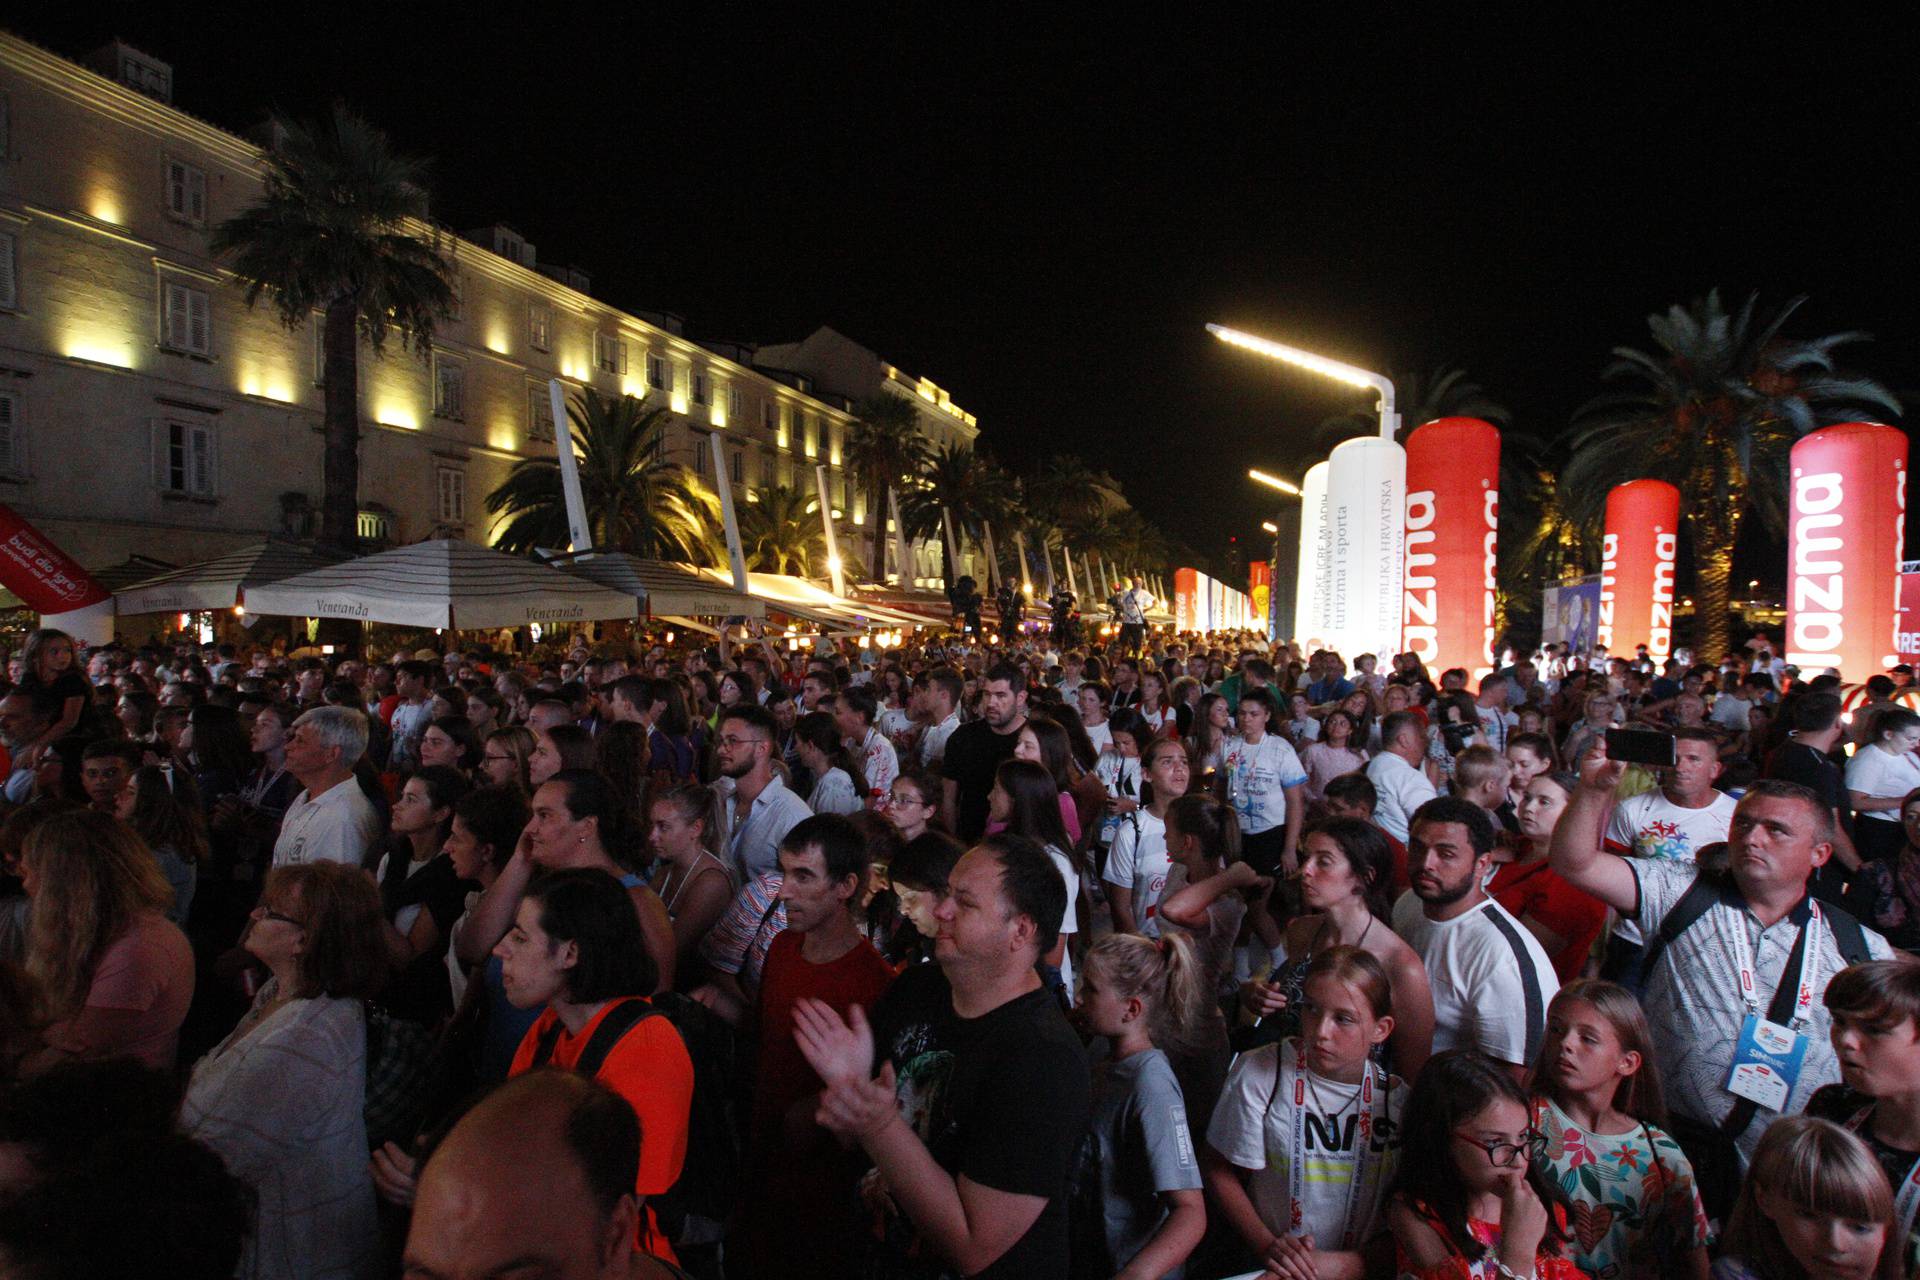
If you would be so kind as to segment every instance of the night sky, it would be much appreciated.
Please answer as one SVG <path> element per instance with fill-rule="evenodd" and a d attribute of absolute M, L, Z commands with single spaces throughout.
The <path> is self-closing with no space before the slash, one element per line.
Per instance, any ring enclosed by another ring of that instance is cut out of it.
<path fill-rule="evenodd" d="M 579 264 L 616 306 L 683 313 L 691 336 L 772 343 L 830 323 L 912 374 L 933 378 L 981 420 L 981 444 L 1016 467 L 1068 449 L 1117 474 L 1137 508 L 1206 556 L 1258 538 L 1263 499 L 1243 478 L 1249 464 L 1295 475 L 1314 459 L 1306 437 L 1349 393 L 1218 345 L 1201 326 L 1218 319 L 1389 372 L 1458 363 L 1515 411 L 1517 428 L 1551 437 L 1592 393 L 1610 345 L 1647 345 L 1645 315 L 1720 285 L 1730 298 L 1812 296 L 1790 332 L 1872 331 L 1850 362 L 1910 397 L 1920 394 L 1920 325 L 1915 318 L 1915 28 L 1874 19 L 1785 22 L 1738 9 L 1608 8 L 1595 26 L 1436 6 L 1377 8 L 1354 25 L 1251 24 L 1170 8 L 1137 25 L 1075 6 L 1076 22 L 986 6 L 778 11 L 707 6 L 696 20 L 638 5 L 599 19 L 590 5 L 423 10 L 322 7 L 73 6 L 12 13 L 4 25 L 71 57 L 118 35 L 174 65 L 178 106 L 238 130 L 273 108 L 308 116 L 339 96 L 437 165 L 436 217 L 456 227 L 507 220 L 537 244 L 542 261 Z M 1777 584 L 1779 550 L 1741 568 Z"/>

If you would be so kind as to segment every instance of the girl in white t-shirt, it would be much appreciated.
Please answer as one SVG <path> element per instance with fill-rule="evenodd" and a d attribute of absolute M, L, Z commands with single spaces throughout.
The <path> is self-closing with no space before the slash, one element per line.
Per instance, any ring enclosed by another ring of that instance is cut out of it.
<path fill-rule="evenodd" d="M 1207 1189 L 1226 1221 L 1267 1271 L 1283 1274 L 1380 1274 L 1392 1271 L 1393 1250 L 1384 1211 L 1398 1156 L 1398 1127 L 1406 1089 L 1372 1061 L 1371 1052 L 1393 1032 L 1391 984 L 1378 959 L 1356 947 L 1340 946 L 1317 955 L 1307 975 L 1300 1035 L 1247 1052 L 1236 1061 L 1207 1133 L 1201 1161 Z"/>
<path fill-rule="evenodd" d="M 1092 1122 L 1076 1169 L 1073 1205 L 1074 1275 L 1162 1276 L 1178 1272 L 1205 1232 L 1206 1221 L 1200 1177 L 1177 1073 L 1162 1045 L 1187 1041 L 1208 1000 L 1190 938 L 1183 935 L 1152 941 L 1136 935 L 1110 934 L 1090 949 L 1086 957 L 1078 1006 L 1082 1027 L 1107 1041 L 1108 1054 L 1094 1065 Z"/>
<path fill-rule="evenodd" d="M 1854 842 L 1862 861 L 1896 857 L 1906 843 L 1899 815 L 1903 798 L 1920 784 L 1920 759 L 1913 754 L 1920 741 L 1920 717 L 1899 707 L 1881 711 L 1874 728 L 1874 741 L 1859 748 L 1847 764 L 1845 779 L 1851 805 L 1862 821 L 1855 822 Z"/>

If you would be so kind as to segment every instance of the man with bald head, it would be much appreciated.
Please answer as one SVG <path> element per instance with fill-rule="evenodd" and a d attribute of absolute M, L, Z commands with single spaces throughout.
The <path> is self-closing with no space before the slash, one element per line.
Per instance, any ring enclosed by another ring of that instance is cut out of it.
<path fill-rule="evenodd" d="M 425 1164 L 420 1177 L 404 1257 L 406 1280 L 497 1280 L 531 1273 L 555 1280 L 672 1280 L 684 1273 L 634 1248 L 640 1206 L 634 1194 L 642 1135 L 632 1108 L 617 1094 L 585 1076 L 558 1070 L 539 1070 L 513 1078 L 488 1095 L 456 1123 Z"/>

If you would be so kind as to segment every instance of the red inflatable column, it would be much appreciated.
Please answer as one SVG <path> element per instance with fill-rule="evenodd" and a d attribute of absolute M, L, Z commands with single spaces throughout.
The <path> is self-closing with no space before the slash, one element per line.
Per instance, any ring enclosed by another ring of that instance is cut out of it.
<path fill-rule="evenodd" d="M 1898 590 L 1902 546 L 1908 441 L 1903 431 L 1881 424 L 1843 423 L 1812 432 L 1794 445 L 1790 457 L 1791 472 L 1786 662 L 1799 666 L 1808 678 L 1831 666 L 1850 680 L 1862 681 L 1897 662 Z"/>
<path fill-rule="evenodd" d="M 1478 676 L 1493 668 L 1500 435 L 1494 426 L 1476 418 L 1454 417 L 1434 420 L 1417 428 L 1407 440 L 1406 556 L 1403 586 L 1403 645 L 1437 673 L 1460 666 Z"/>
<path fill-rule="evenodd" d="M 1631 657 L 1638 646 L 1644 643 L 1655 661 L 1671 656 L 1674 577 L 1680 494 L 1675 486 L 1658 480 L 1639 480 L 1616 486 L 1608 495 L 1605 512 L 1602 571 L 1597 643 L 1606 647 L 1610 655 Z"/>
<path fill-rule="evenodd" d="M 1199 593 L 1199 576 L 1193 568 L 1177 568 L 1174 575 L 1175 591 L 1175 625 L 1177 631 L 1183 632 L 1205 630 L 1201 618 L 1202 609 Z"/>

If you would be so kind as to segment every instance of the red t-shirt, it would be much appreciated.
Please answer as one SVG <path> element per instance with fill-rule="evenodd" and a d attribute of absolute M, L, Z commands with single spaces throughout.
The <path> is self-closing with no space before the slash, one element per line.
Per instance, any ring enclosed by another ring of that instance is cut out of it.
<path fill-rule="evenodd" d="M 1408 869 L 1408 853 L 1406 845 L 1374 824 L 1388 845 L 1391 859 L 1390 866 L 1390 888 L 1392 896 L 1396 899 L 1410 887 L 1410 875 Z"/>
<path fill-rule="evenodd" d="M 1487 889 L 1490 895 L 1517 918 L 1530 916 L 1566 942 L 1549 956 L 1562 984 L 1578 977 L 1606 920 L 1606 905 L 1592 895 L 1573 886 L 1550 868 L 1545 859 L 1500 865 Z"/>
<path fill-rule="evenodd" d="M 790 1149 L 783 1130 L 789 1108 L 820 1089 L 821 1081 L 800 1052 L 793 1033 L 793 1007 L 802 998 L 820 999 L 846 1018 L 852 1004 L 871 1009 L 895 975 L 876 949 L 864 937 L 839 958 L 824 964 L 811 963 L 802 956 L 803 934 L 789 930 L 777 935 L 769 951 L 760 989 L 758 1073 L 755 1086 L 744 1247 L 750 1274 L 834 1278 L 853 1273 L 852 1249 L 860 1225 L 851 1214 L 855 1184 L 868 1162 L 862 1153 L 844 1151 L 823 1133 L 806 1149 Z"/>
<path fill-rule="evenodd" d="M 628 1101 L 639 1119 L 642 1142 L 635 1191 L 643 1198 L 669 1191 L 681 1175 L 688 1142 L 689 1114 L 694 1082 L 692 1064 L 680 1035 L 665 1016 L 651 1016 L 634 1025 L 610 1051 L 594 1078 Z M 548 1065 L 573 1068 L 601 1021 L 619 1001 L 611 1001 L 574 1035 L 561 1029 Z M 516 1051 L 508 1076 L 516 1076 L 532 1069 L 536 1046 L 558 1017 L 550 1005 L 530 1027 Z M 638 1244 L 643 1251 L 676 1262 L 670 1243 L 660 1231 L 649 1203 L 641 1221 Z"/>
<path fill-rule="evenodd" d="M 769 949 L 762 974 L 760 992 L 758 1069 L 754 1097 L 755 1143 L 778 1142 L 780 1119 L 796 1100 L 821 1088 L 821 1081 L 802 1055 L 794 1036 L 793 1009 L 799 999 L 808 998 L 824 1001 L 844 1018 L 854 1003 L 870 1010 L 895 975 L 879 952 L 864 937 L 839 958 L 824 964 L 810 963 L 802 954 L 804 935 L 789 929 L 777 935 Z"/>

